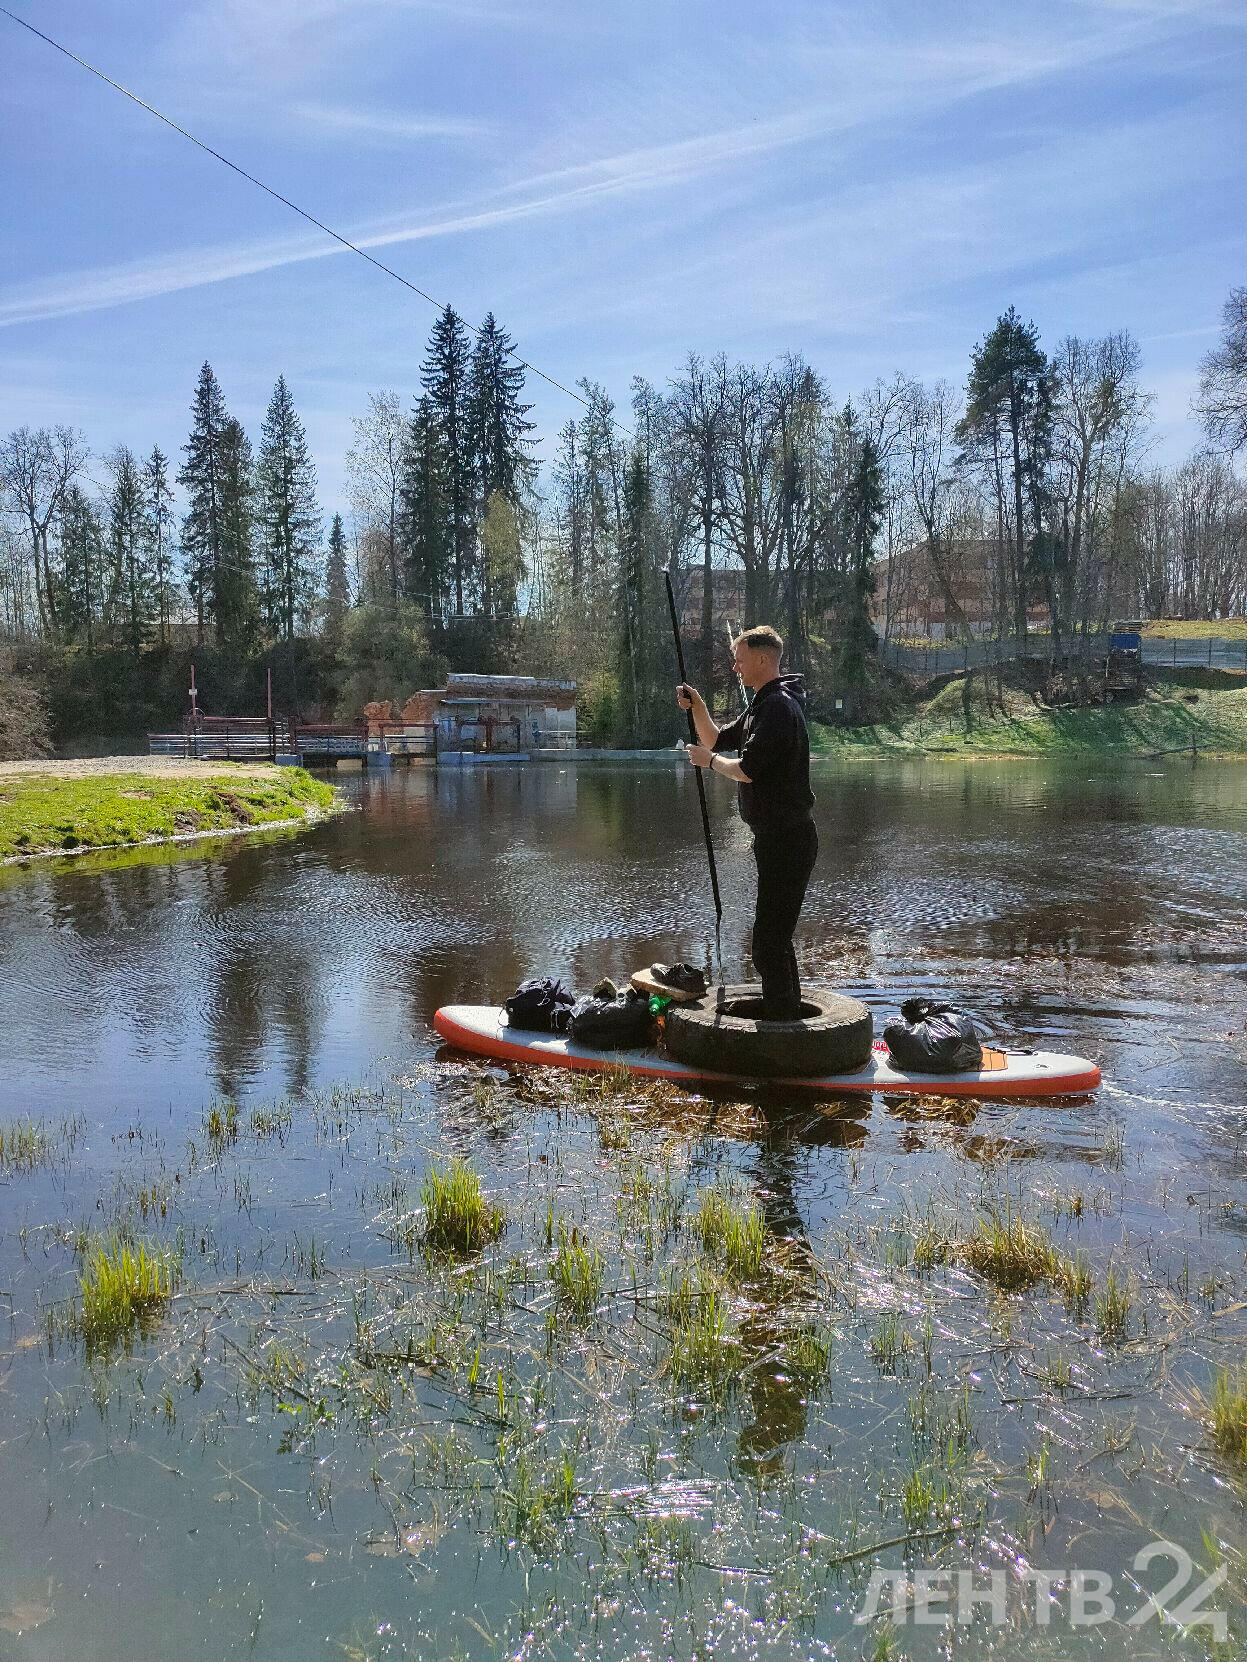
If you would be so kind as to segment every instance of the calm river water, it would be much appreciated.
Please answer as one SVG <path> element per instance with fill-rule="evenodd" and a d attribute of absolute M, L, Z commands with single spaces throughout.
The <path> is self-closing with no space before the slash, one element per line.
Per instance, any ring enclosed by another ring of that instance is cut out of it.
<path fill-rule="evenodd" d="M 47 1144 L 31 1162 L 0 1164 L 0 1658 L 947 1655 L 939 1627 L 854 1623 L 871 1565 L 1005 1573 L 1005 1623 L 982 1611 L 953 1635 L 955 1655 L 1212 1655 L 1211 1628 L 1179 1638 L 1123 1623 L 1174 1566 L 1132 1567 L 1150 1541 L 1179 1543 L 1208 1574 L 1217 1542 L 1231 1573 L 1214 1597 L 1241 1622 L 1244 1473 L 1213 1446 L 1206 1409 L 1217 1370 L 1247 1355 L 1247 766 L 1111 762 L 820 765 L 816 780 L 821 854 L 797 942 L 804 975 L 865 997 L 882 1021 L 914 990 L 952 994 L 993 1033 L 1095 1058 L 1106 1082 L 1095 1101 L 985 1107 L 881 1100 L 824 1111 L 765 1104 L 591 1102 L 441 1056 L 429 1022 L 439 1003 L 499 1001 L 523 977 L 549 973 L 580 989 L 658 958 L 718 965 L 694 788 L 665 763 L 467 769 L 348 779 L 352 810 L 305 833 L 77 860 L 0 873 L 0 1127 L 39 1122 Z M 719 1391 L 677 1388 L 660 1280 L 690 1255 L 697 1194 L 716 1182 L 762 1210 L 770 1269 L 728 1299 L 738 1382 Z M 182 1290 L 167 1317 L 123 1350 L 85 1354 L 71 1319 L 85 1241 L 121 1233 L 181 1254 Z M 500 1244 L 471 1270 L 427 1263 L 413 1246 L 424 1169 L 450 1151 L 468 1155 L 510 1220 Z M 1002 1294 L 971 1273 L 956 1246 L 980 1217 L 1019 1214 L 1091 1269 L 1095 1292 L 1075 1311 L 1048 1288 Z M 712 786 L 728 979 L 747 974 L 752 861 L 727 791 Z M 577 1325 L 548 1282 L 561 1219 L 602 1251 L 599 1314 Z M 1117 1617 L 1089 1626 L 1059 1582 L 1039 1621 L 1028 1570 L 1098 1570 L 1116 1577 Z M 205 1117 L 220 1098 L 240 1104 L 240 1130 L 214 1136 Z M 783 1347 L 799 1328 L 830 1358 L 802 1369 Z"/>

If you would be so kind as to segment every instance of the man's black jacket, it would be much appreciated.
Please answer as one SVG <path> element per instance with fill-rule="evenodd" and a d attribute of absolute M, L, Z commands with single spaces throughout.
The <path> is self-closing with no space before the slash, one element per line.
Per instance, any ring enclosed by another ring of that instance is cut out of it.
<path fill-rule="evenodd" d="M 740 815 L 757 835 L 786 830 L 808 819 L 815 800 L 809 781 L 809 739 L 804 714 L 805 693 L 803 676 L 795 675 L 778 676 L 757 691 L 751 704 L 741 715 L 721 729 L 713 747 L 716 752 L 738 750 L 740 763 L 750 782 L 738 785 Z"/>

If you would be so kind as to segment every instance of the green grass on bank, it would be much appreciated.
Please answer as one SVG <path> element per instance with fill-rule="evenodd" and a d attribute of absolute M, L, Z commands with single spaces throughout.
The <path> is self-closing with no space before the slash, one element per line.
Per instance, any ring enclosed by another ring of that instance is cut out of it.
<path fill-rule="evenodd" d="M 1229 619 L 1205 620 L 1157 619 L 1144 622 L 1140 632 L 1145 638 L 1154 639 L 1247 641 L 1247 617 L 1234 617 Z"/>
<path fill-rule="evenodd" d="M 298 767 L 179 778 L 125 772 L 63 777 L 44 773 L 0 775 L 0 858 L 130 844 L 197 832 L 228 830 L 294 820 L 333 806 L 334 790 Z"/>
<path fill-rule="evenodd" d="M 1087 708 L 1047 709 L 1022 690 L 1005 687 L 1002 706 L 977 673 L 968 678 L 956 677 L 920 705 L 888 722 L 848 729 L 812 726 L 812 746 L 817 752 L 849 757 L 882 754 L 923 754 L 1033 756 L 1117 753 L 1143 755 L 1192 749 L 1222 755 L 1247 756 L 1247 686 L 1194 687 L 1167 680 L 1152 680 L 1140 699 Z"/>

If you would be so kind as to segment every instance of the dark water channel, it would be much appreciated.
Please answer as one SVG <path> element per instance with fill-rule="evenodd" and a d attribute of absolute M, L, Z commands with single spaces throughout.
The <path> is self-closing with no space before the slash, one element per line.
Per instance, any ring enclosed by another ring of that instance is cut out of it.
<path fill-rule="evenodd" d="M 661 957 L 718 965 L 694 792 L 683 771 L 637 764 L 448 770 L 349 780 L 353 811 L 305 832 L 0 872 L 0 1126 L 36 1121 L 46 1145 L 30 1163 L 0 1163 L 0 1658 L 508 1656 L 1214 1656 L 1214 1629 L 1125 1623 L 1174 1567 L 1133 1568 L 1137 1552 L 1162 1539 L 1227 1578 L 1211 1599 L 1241 1624 L 1247 1476 L 1211 1439 L 1207 1406 L 1217 1372 L 1247 1360 L 1247 765 L 827 764 L 816 781 L 821 854 L 798 941 L 804 975 L 865 997 L 883 1018 L 911 991 L 949 992 L 997 1035 L 1093 1057 L 1106 1079 L 1097 1099 L 1045 1104 L 631 1102 L 440 1058 L 429 1019 L 445 1001 L 494 1001 L 532 973 L 584 986 Z M 696 1197 L 716 1182 L 762 1213 L 768 1269 L 731 1291 L 725 1340 L 740 1365 L 730 1387 L 682 1387 L 672 1370 L 663 1277 L 692 1260 Z M 183 1288 L 166 1318 L 127 1347 L 88 1355 L 71 1327 L 84 1241 L 121 1234 L 179 1253 Z M 413 1246 L 423 1171 L 450 1152 L 466 1154 L 509 1216 L 506 1235 L 475 1267 L 427 1264 Z M 1003 1295 L 969 1270 L 957 1245 L 982 1217 L 1020 1214 L 1090 1269 L 1095 1292 L 1079 1312 L 1046 1287 Z M 1004 1574 L 1007 1610 L 954 1626 L 853 1624 L 874 1565 Z M 746 973 L 752 861 L 726 792 L 713 790 L 728 978 Z M 603 1253 L 598 1314 L 573 1322 L 548 1281 L 560 1219 Z M 1038 1620 L 1031 1570 L 1113 1575 L 1114 1619 L 1088 1622 L 1060 1580 Z M 220 1098 L 239 1104 L 238 1132 L 214 1138 L 205 1117 Z"/>

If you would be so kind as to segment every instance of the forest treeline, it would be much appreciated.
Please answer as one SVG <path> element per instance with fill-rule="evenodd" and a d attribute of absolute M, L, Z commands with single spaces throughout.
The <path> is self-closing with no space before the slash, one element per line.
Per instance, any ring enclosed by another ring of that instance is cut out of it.
<path fill-rule="evenodd" d="M 670 565 L 690 624 L 690 674 L 725 693 L 724 639 L 708 573 L 738 571 L 741 622 L 771 620 L 788 638 L 790 662 L 816 672 L 816 697 L 868 713 L 880 640 L 906 633 L 935 598 L 946 634 L 1026 637 L 1042 617 L 1045 654 L 1062 661 L 1117 617 L 1219 618 L 1247 611 L 1247 488 L 1233 461 L 1247 443 L 1247 288 L 1228 298 L 1220 342 L 1203 362 L 1198 405 L 1208 444 L 1177 468 L 1149 462 L 1151 408 L 1137 344 L 1126 331 L 1044 347 L 1034 326 L 1008 309 L 972 350 L 964 388 L 898 374 L 844 400 L 799 353 L 762 366 L 690 355 L 664 388 L 636 378 L 622 410 L 596 382 L 577 383 L 583 406 L 541 461 L 514 342 L 491 314 L 474 329 L 447 307 L 432 329 L 415 397 L 373 393 L 346 458 L 347 512 L 323 515 L 307 438 L 285 377 L 279 377 L 254 444 L 206 362 L 193 392 L 189 433 L 175 462 L 157 445 L 95 457 L 74 427 L 17 428 L 0 441 L 0 627 L 11 660 L 47 687 L 59 735 L 120 732 L 178 719 L 192 656 L 212 710 L 256 709 L 268 668 L 282 704 L 305 714 L 355 716 L 369 697 L 400 698 L 451 668 L 560 674 L 581 683 L 582 722 L 601 739 L 641 744 L 670 736 L 672 657 L 662 573 Z"/>

